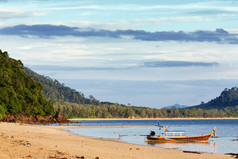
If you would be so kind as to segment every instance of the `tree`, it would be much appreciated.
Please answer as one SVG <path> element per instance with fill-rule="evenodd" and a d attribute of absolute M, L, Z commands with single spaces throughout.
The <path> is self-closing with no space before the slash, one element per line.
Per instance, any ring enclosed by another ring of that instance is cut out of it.
<path fill-rule="evenodd" d="M 128 107 L 126 110 L 125 115 L 126 118 L 133 117 L 135 116 L 135 112 L 132 108 Z"/>
<path fill-rule="evenodd" d="M 0 120 L 4 118 L 5 116 L 5 110 L 4 106 L 0 105 Z"/>

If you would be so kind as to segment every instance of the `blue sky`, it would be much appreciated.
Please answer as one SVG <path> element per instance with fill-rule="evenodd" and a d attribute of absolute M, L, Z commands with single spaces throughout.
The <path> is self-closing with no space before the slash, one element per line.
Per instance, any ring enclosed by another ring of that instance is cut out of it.
<path fill-rule="evenodd" d="M 80 1 L 70 0 L 66 1 L 46 0 L 0 0 L 0 45 L 2 50 L 8 51 L 11 57 L 22 60 L 25 65 L 40 74 L 48 76 L 82 92 L 87 96 L 92 95 L 100 100 L 140 106 L 145 106 L 159 108 L 172 104 L 195 105 L 202 101 L 206 102 L 216 97 L 226 88 L 237 86 L 238 72 L 238 27 L 238 2 L 233 0 L 183 0 L 179 1 L 173 0 L 164 1 L 160 0 L 124 0 L 118 1 L 110 0 L 94 0 Z"/>

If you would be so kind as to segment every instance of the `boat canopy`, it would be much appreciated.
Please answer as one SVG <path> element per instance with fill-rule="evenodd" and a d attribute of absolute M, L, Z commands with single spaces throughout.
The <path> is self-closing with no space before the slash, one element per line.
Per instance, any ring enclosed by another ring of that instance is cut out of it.
<path fill-rule="evenodd" d="M 185 135 L 185 131 L 166 131 L 165 134 L 165 136 L 184 136 Z"/>

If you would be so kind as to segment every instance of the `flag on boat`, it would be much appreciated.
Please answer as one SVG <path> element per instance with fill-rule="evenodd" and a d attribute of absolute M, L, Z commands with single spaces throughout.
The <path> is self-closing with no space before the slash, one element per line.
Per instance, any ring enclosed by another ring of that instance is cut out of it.
<path fill-rule="evenodd" d="M 169 131 L 168 130 L 164 125 L 163 128 L 165 131 Z"/>
<path fill-rule="evenodd" d="M 218 128 L 214 127 L 213 131 L 210 133 L 212 137 L 215 137 L 217 130 L 217 129 Z"/>

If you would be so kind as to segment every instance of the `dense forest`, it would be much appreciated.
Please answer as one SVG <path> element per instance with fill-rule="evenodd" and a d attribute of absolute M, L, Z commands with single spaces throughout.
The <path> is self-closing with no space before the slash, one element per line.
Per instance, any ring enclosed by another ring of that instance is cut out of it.
<path fill-rule="evenodd" d="M 19 60 L 17 60 L 10 58 L 7 52 L 2 52 L 0 49 L 0 120 L 7 114 L 11 114 L 16 115 L 23 114 L 27 116 L 34 115 L 50 115 L 54 114 L 53 103 L 45 98 L 43 94 L 42 95 L 43 86 L 40 82 L 36 82 L 33 78 L 25 73 L 23 69 L 23 63 Z"/>
<path fill-rule="evenodd" d="M 238 117 L 238 90 L 236 87 L 229 89 L 225 89 L 220 96 L 206 103 L 202 103 L 197 106 L 180 109 L 175 107 L 171 108 L 154 109 L 145 107 L 127 106 L 120 104 L 108 102 L 102 102 L 96 99 L 91 94 L 87 99 L 84 94 L 68 87 L 56 80 L 54 80 L 49 77 L 39 75 L 28 68 L 24 67 L 21 61 L 10 58 L 7 52 L 2 52 L 0 49 L 0 119 L 6 115 L 4 114 L 11 114 L 16 115 L 23 114 L 28 116 L 33 115 L 51 115 L 55 112 L 60 112 L 67 117 L 72 118 L 76 117 L 83 118 L 193 118 L 226 117 Z"/>

